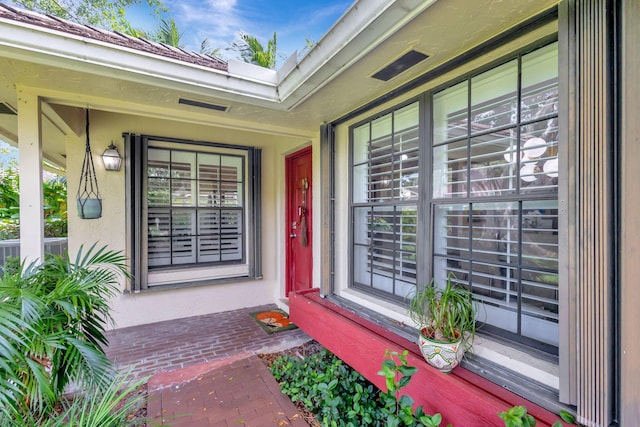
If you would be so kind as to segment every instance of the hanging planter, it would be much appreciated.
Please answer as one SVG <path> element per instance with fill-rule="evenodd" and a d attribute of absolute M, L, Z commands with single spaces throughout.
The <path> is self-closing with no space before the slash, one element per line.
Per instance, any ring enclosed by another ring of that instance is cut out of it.
<path fill-rule="evenodd" d="M 101 217 L 102 207 L 102 200 L 98 198 L 80 198 L 82 199 L 77 199 L 76 203 L 79 217 L 83 219 L 95 219 Z"/>
<path fill-rule="evenodd" d="M 101 217 L 102 209 L 102 202 L 99 191 L 90 145 L 89 122 L 89 111 L 87 108 L 86 113 L 86 146 L 80 181 L 76 198 L 76 203 L 79 217 L 83 219 L 95 219 Z"/>

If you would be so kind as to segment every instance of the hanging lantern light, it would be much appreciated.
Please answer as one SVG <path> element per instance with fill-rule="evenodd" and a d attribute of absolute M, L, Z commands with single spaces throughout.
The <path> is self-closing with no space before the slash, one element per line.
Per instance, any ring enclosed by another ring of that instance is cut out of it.
<path fill-rule="evenodd" d="M 109 171 L 120 171 L 122 159 L 115 145 L 111 141 L 111 143 L 102 155 L 103 162 L 105 169 Z"/>
<path fill-rule="evenodd" d="M 76 197 L 77 201 L 77 208 L 79 217 L 83 219 L 95 219 L 101 217 L 102 207 L 102 201 L 100 195 L 91 152 L 89 128 L 89 110 L 86 108 L 86 142 L 85 153 L 78 190 Z"/>

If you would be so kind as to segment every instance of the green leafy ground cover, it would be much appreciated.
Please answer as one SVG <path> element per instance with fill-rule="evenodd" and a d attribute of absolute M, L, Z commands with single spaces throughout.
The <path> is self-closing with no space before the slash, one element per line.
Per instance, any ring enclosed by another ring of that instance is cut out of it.
<path fill-rule="evenodd" d="M 423 413 L 422 407 L 412 410 L 413 400 L 409 395 L 400 396 L 401 389 L 407 385 L 417 369 L 406 364 L 406 353 L 388 352 L 379 374 L 385 377 L 388 390 L 384 393 L 334 355 L 324 349 L 303 359 L 290 356 L 283 356 L 275 360 L 270 369 L 275 379 L 281 384 L 281 390 L 291 398 L 294 403 L 299 402 L 316 415 L 318 421 L 323 426 L 339 427 L 380 426 L 394 427 L 399 426 L 440 426 L 441 418 L 439 414 L 431 416 Z"/>
<path fill-rule="evenodd" d="M 378 373 L 386 379 L 387 392 L 382 391 L 326 349 L 300 357 L 288 354 L 278 356 L 268 364 L 275 379 L 279 382 L 282 392 L 289 396 L 298 407 L 315 415 L 315 419 L 307 420 L 312 426 L 343 427 L 374 426 L 379 427 L 410 427 L 417 426 L 436 427 L 441 425 L 442 418 L 439 413 L 432 415 L 425 414 L 421 406 L 413 410 L 414 399 L 407 395 L 402 395 L 401 390 L 409 384 L 413 375 L 417 372 L 417 368 L 407 365 L 407 351 L 400 353 L 387 351 L 385 358 Z M 503 419 L 506 427 L 533 427 L 537 423 L 524 406 L 515 406 L 495 415 Z M 566 411 L 561 411 L 560 416 L 563 421 L 569 424 L 575 423 L 574 417 Z M 562 421 L 557 421 L 552 427 L 562 427 Z"/>

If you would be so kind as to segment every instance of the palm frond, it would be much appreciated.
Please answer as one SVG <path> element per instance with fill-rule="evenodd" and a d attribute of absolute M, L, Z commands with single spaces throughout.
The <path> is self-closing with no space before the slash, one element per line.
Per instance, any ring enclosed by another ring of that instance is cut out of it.
<path fill-rule="evenodd" d="M 58 397 L 54 391 L 49 380 L 49 376 L 42 364 L 28 357 L 24 359 L 29 368 L 23 371 L 23 379 L 26 401 L 33 412 L 40 413 L 45 412 L 46 409 L 52 407 Z"/>
<path fill-rule="evenodd" d="M 179 31 L 175 20 L 172 18 L 168 20 L 162 20 L 157 34 L 158 41 L 168 45 L 182 49 L 184 48 L 182 41 L 183 33 Z"/>
<path fill-rule="evenodd" d="M 221 53 L 220 48 L 213 48 L 208 38 L 206 38 L 202 40 L 200 47 L 200 53 L 204 55 L 207 55 L 215 58 L 219 58 Z"/>
<path fill-rule="evenodd" d="M 267 68 L 274 68 L 276 64 L 277 46 L 277 38 L 276 33 L 273 34 L 273 38 L 267 42 L 267 46 L 266 50 L 256 37 L 243 32 L 238 33 L 238 40 L 231 44 L 233 50 L 237 50 L 244 62 L 252 63 Z"/>
<path fill-rule="evenodd" d="M 73 263 L 68 256 L 47 256 L 41 264 L 22 265 L 20 271 L 0 276 L 0 380 L 13 385 L 0 390 L 0 403 L 5 407 L 26 411 L 35 417 L 48 412 L 70 383 L 99 385 L 104 389 L 113 377 L 114 368 L 103 351 L 108 342 L 104 333 L 108 323 L 113 322 L 110 312 L 109 301 L 118 291 L 121 277 L 127 275 L 126 258 L 119 252 L 94 244 L 86 250 L 81 246 Z"/>
<path fill-rule="evenodd" d="M 20 376 L 16 374 L 18 371 L 17 367 L 25 363 L 24 359 L 25 357 L 21 350 L 24 348 L 27 339 L 24 328 L 29 328 L 29 325 L 24 324 L 19 315 L 19 311 L 13 307 L 3 302 L 0 311 L 0 383 L 2 383 L 2 387 L 0 387 L 0 417 L 7 417 L 18 412 L 22 401 L 22 397 L 24 388 L 24 384 Z"/>
<path fill-rule="evenodd" d="M 61 415 L 60 419 L 68 420 L 68 424 L 62 424 L 54 420 L 43 426 L 48 427 L 56 427 L 64 425 L 75 425 L 86 427 L 121 426 L 134 425 L 128 419 L 128 415 L 134 413 L 145 401 L 147 397 L 142 394 L 136 394 L 136 390 L 147 381 L 146 377 L 130 383 L 130 374 L 123 374 L 117 376 L 107 389 L 98 388 L 91 384 L 86 388 L 84 392 L 69 405 Z"/>
<path fill-rule="evenodd" d="M 0 375 L 0 379 L 3 383 L 3 387 L 0 387 L 0 426 L 9 425 L 8 421 L 12 419 L 21 412 L 20 407 L 22 403 L 22 391 L 23 383 L 15 383 L 13 379 L 9 379 Z"/>
<path fill-rule="evenodd" d="M 2 301 L 3 306 L 0 312 L 0 369 L 7 369 L 7 361 L 12 359 L 21 354 L 20 347 L 25 345 L 26 339 L 24 331 L 30 329 L 30 325 L 23 322 L 17 309 L 9 305 L 4 305 L 8 302 Z"/>
<path fill-rule="evenodd" d="M 62 412 L 45 417 L 39 416 L 38 414 L 28 413 L 19 418 L 0 415 L 0 427 L 31 427 L 36 425 L 42 427 L 69 427 L 73 426 L 94 427 L 114 426 L 123 427 L 138 425 L 145 420 L 130 421 L 129 416 L 142 406 L 146 400 L 146 396 L 136 391 L 147 381 L 145 377 L 134 382 L 130 381 L 130 374 L 119 374 L 108 387 L 98 388 L 93 384 L 89 384 L 77 395 L 71 399 L 62 402 Z"/>

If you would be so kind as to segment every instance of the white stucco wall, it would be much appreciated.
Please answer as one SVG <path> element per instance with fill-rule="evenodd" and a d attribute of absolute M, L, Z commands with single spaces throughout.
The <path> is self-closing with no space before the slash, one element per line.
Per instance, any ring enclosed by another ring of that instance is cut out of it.
<path fill-rule="evenodd" d="M 272 303 L 283 297 L 285 293 L 284 272 L 284 156 L 311 142 L 302 138 L 286 137 L 232 129 L 206 126 L 97 111 L 91 111 L 91 144 L 99 187 L 103 202 L 102 218 L 91 220 L 79 219 L 75 207 L 75 198 L 85 146 L 84 135 L 80 137 L 68 137 L 66 147 L 69 190 L 69 248 L 72 256 L 82 244 L 88 246 L 95 242 L 116 250 L 126 251 L 126 201 L 124 165 L 120 172 L 106 172 L 99 157 L 112 140 L 120 152 L 124 154 L 123 132 L 192 140 L 255 146 L 262 148 L 262 253 L 263 279 L 168 290 L 155 290 L 132 294 L 121 293 L 112 301 L 112 311 L 118 328 Z M 122 290 L 126 287 L 123 279 Z"/>

